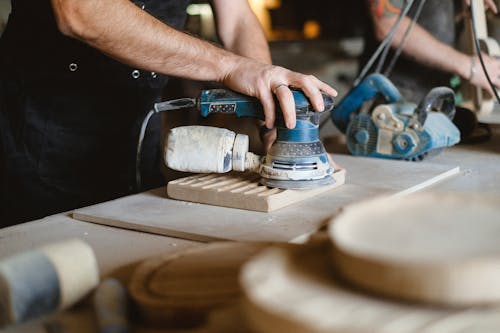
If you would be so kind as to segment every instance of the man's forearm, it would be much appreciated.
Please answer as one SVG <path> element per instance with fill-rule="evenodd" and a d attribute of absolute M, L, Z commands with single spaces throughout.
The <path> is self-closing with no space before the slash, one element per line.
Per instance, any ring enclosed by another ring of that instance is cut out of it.
<path fill-rule="evenodd" d="M 238 54 L 267 63 L 271 63 L 271 58 L 269 48 L 267 42 L 258 22 L 254 22 L 245 26 L 246 22 L 238 25 L 235 34 L 240 38 L 235 38 L 232 44 L 228 45 L 228 49 Z"/>
<path fill-rule="evenodd" d="M 59 28 L 64 34 L 79 39 L 118 60 L 129 65 L 155 72 L 196 80 L 217 81 L 238 92 L 258 98 L 263 106 L 267 128 L 271 128 L 274 122 L 276 104 L 272 94 L 276 94 L 288 128 L 295 127 L 295 115 L 293 94 L 286 86 L 294 86 L 302 89 L 317 111 L 323 110 L 324 106 L 321 91 L 334 96 L 336 92 L 332 87 L 313 76 L 300 74 L 281 67 L 268 64 L 265 54 L 252 53 L 256 60 L 238 55 L 176 30 L 159 21 L 127 0 L 51 0 Z M 244 54 L 249 55 L 253 52 L 233 39 L 232 47 Z"/>
<path fill-rule="evenodd" d="M 127 0 L 52 0 L 60 30 L 67 35 L 78 39 L 98 49 L 121 62 L 147 70 L 170 75 L 200 80 L 222 81 L 224 77 L 239 60 L 237 56 L 216 46 L 176 30 L 157 20 Z"/>
<path fill-rule="evenodd" d="M 467 78 L 470 70 L 470 57 L 441 42 L 420 26 L 420 25 L 416 24 L 410 33 L 406 42 L 403 48 L 403 53 L 407 56 L 421 63 L 431 67 Z M 406 30 L 411 23 L 410 18 L 403 18 L 401 24 L 396 33 L 392 42 L 392 47 L 397 48 L 400 44 Z M 396 21 L 396 17 L 392 18 L 387 18 L 379 20 L 377 29 L 379 38 L 386 35 Z"/>
<path fill-rule="evenodd" d="M 261 26 L 257 18 L 252 11 L 246 0 L 212 0 L 212 4 L 214 8 L 217 26 L 218 35 L 225 48 L 237 54 L 267 63 L 271 63 L 271 58 L 268 44 Z"/>

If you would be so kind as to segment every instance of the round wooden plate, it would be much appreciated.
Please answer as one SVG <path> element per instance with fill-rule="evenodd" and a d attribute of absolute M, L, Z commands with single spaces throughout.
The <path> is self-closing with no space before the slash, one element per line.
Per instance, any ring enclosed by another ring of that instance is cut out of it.
<path fill-rule="evenodd" d="M 241 292 L 238 282 L 238 275 L 242 264 L 259 251 L 269 244 L 259 243 L 245 243 L 221 242 L 201 246 L 172 255 L 159 256 L 145 261 L 134 271 L 129 283 L 129 290 L 137 311 L 143 321 L 150 324 L 173 326 L 197 325 L 204 318 L 207 311 L 216 307 L 227 305 L 234 303 L 239 299 Z"/>
<path fill-rule="evenodd" d="M 334 246 L 333 261 L 340 274 L 348 281 L 367 290 L 384 295 L 408 300 L 455 306 L 465 306 L 489 304 L 500 302 L 500 198 L 469 195 L 424 193 L 400 197 L 382 198 L 349 206 L 329 224 L 329 234 Z"/>
<path fill-rule="evenodd" d="M 480 308 L 464 310 L 409 304 L 376 297 L 353 290 L 338 282 L 335 275 L 331 270 L 330 245 L 328 240 L 325 245 L 303 246 L 292 248 L 272 248 L 265 250 L 244 265 L 240 279 L 245 294 L 244 309 L 247 321 L 255 332 L 266 333 L 284 332 L 291 333 L 439 333 L 478 332 L 500 332 L 500 307 Z"/>

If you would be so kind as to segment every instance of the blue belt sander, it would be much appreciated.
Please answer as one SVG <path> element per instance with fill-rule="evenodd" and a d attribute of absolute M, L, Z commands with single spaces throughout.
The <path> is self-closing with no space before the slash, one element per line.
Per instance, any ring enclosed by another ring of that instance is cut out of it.
<path fill-rule="evenodd" d="M 453 90 L 446 87 L 437 87 L 431 90 L 428 94 L 418 105 L 405 101 L 400 93 L 390 80 L 380 74 L 371 74 L 349 92 L 335 108 L 331 114 L 331 119 L 338 129 L 345 133 L 348 149 L 354 156 L 361 156 L 408 160 L 418 161 L 429 155 L 460 142 L 460 132 L 452 121 L 455 114 L 455 103 Z M 366 103 L 373 103 L 366 109 Z"/>

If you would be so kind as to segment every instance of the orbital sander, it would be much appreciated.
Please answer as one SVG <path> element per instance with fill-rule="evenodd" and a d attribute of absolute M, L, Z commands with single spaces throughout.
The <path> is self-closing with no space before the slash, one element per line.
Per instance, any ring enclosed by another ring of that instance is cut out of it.
<path fill-rule="evenodd" d="M 248 152 L 248 136 L 240 134 L 236 134 L 226 129 L 201 126 L 188 126 L 172 129 L 168 137 L 165 152 L 165 161 L 168 167 L 179 171 L 194 172 L 221 172 L 250 170 L 260 173 L 261 183 L 269 187 L 289 189 L 310 189 L 333 184 L 336 180 L 331 176 L 334 171 L 322 142 L 319 139 L 319 123 L 321 112 L 315 112 L 310 102 L 301 90 L 292 90 L 296 111 L 296 126 L 292 130 L 286 127 L 282 113 L 277 102 L 276 122 L 277 138 L 265 156 L 261 157 Z M 262 105 L 258 99 L 224 89 L 203 90 L 198 98 L 184 98 L 155 104 L 154 113 L 185 108 L 196 108 L 204 118 L 215 113 L 234 114 L 238 117 L 251 117 L 265 120 Z M 330 112 L 334 106 L 333 96 L 323 94 L 325 108 L 323 112 Z"/>

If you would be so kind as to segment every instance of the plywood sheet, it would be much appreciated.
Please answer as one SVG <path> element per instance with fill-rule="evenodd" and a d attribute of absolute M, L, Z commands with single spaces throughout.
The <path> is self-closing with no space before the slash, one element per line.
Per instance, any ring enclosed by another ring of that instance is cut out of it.
<path fill-rule="evenodd" d="M 287 190 L 276 188 L 269 188 L 263 185 L 259 184 L 259 175 L 254 173 L 239 174 L 235 173 L 227 175 L 223 174 L 203 174 L 191 176 L 169 182 L 167 188 L 168 197 L 174 199 L 220 206 L 266 212 L 273 211 L 299 202 L 337 188 L 345 183 L 345 169 L 340 169 L 331 176 L 336 180 L 334 184 L 310 190 Z"/>
<path fill-rule="evenodd" d="M 95 223 L 201 241 L 227 240 L 246 241 L 273 241 L 286 242 L 303 240 L 337 213 L 338 209 L 350 203 L 380 195 L 403 193 L 416 188 L 421 190 L 422 184 L 431 185 L 430 179 L 437 181 L 458 173 L 458 168 L 453 165 L 444 165 L 427 162 L 416 163 L 354 157 L 345 155 L 334 155 L 333 159 L 347 170 L 346 184 L 338 188 L 270 213 L 258 212 L 173 200 L 166 197 L 166 188 L 161 188 L 73 211 L 73 218 Z"/>
<path fill-rule="evenodd" d="M 381 198 L 349 206 L 330 224 L 329 233 L 334 245 L 333 260 L 338 271 L 346 279 L 363 288 L 379 294 L 411 301 L 456 306 L 471 306 L 500 303 L 500 197 L 483 195 L 431 193 L 426 192 L 400 198 Z"/>

